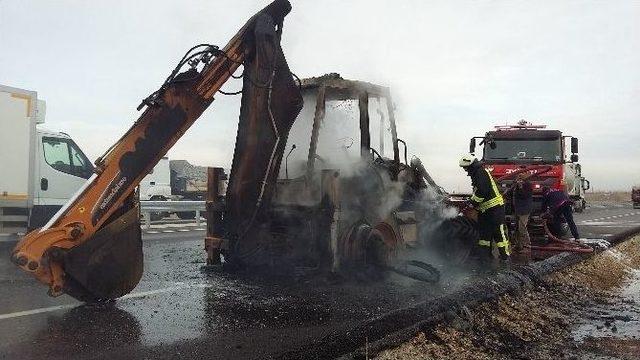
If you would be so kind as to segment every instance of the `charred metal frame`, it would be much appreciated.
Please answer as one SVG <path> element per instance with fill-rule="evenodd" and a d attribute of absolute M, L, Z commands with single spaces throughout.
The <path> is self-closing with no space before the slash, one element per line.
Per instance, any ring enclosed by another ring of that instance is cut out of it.
<path fill-rule="evenodd" d="M 315 165 L 321 128 L 325 119 L 327 101 L 357 100 L 359 115 L 360 155 L 362 159 L 373 162 L 369 171 L 388 174 L 391 181 L 398 181 L 399 172 L 413 169 L 400 162 L 400 158 L 393 104 L 389 88 L 360 81 L 344 80 L 337 74 L 328 74 L 324 76 L 304 79 L 300 83 L 300 93 L 313 95 L 315 102 L 305 174 L 295 179 L 277 179 L 272 199 L 265 202 L 249 236 L 237 244 L 245 247 L 247 256 L 238 256 L 234 242 L 234 224 L 247 224 L 247 219 L 239 213 L 230 211 L 232 207 L 230 193 L 232 182 L 245 182 L 250 176 L 235 178 L 232 170 L 228 191 L 223 199 L 218 187 L 221 169 L 209 171 L 209 187 L 207 199 L 208 223 L 205 245 L 207 253 L 207 265 L 219 265 L 221 253 L 225 256 L 225 265 L 232 269 L 236 267 L 268 265 L 272 268 L 286 267 L 302 258 L 313 261 L 317 267 L 333 271 L 369 263 L 384 264 L 405 240 L 404 229 L 415 225 L 415 213 L 403 221 L 394 218 L 379 218 L 363 212 L 355 220 L 349 202 L 345 203 L 343 186 L 353 186 L 352 179 L 342 177 L 339 169 L 317 169 Z M 369 98 L 385 99 L 387 114 L 384 120 L 388 122 L 393 148 L 393 159 L 376 158 L 375 149 L 371 148 Z M 247 207 L 247 201 L 236 201 L 234 205 Z M 282 149 L 286 143 L 288 134 L 283 134 Z M 297 194 L 294 200 L 287 197 L 292 192 Z M 251 168 L 251 162 L 243 161 L 244 166 Z M 277 167 L 284 158 L 279 155 Z M 243 140 L 246 133 L 238 138 Z M 235 258 L 241 261 L 228 261 Z"/>
<path fill-rule="evenodd" d="M 342 78 L 337 74 L 333 73 L 318 77 L 309 78 L 301 80 L 301 89 L 303 94 L 312 91 L 317 91 L 315 112 L 310 143 L 307 166 L 307 173 L 309 177 L 314 171 L 319 131 L 326 113 L 326 100 L 358 100 L 360 119 L 360 137 L 361 156 L 365 157 L 370 155 L 371 144 L 368 105 L 369 98 L 385 98 L 387 102 L 387 111 L 391 128 L 393 148 L 393 159 L 396 164 L 400 162 L 399 150 L 393 102 L 389 88 L 361 81 L 347 80 Z"/>
<path fill-rule="evenodd" d="M 217 167 L 208 167 L 207 172 L 208 177 L 207 180 L 206 208 L 207 224 L 205 242 L 205 250 L 207 253 L 206 266 L 215 266 L 221 264 L 220 252 L 224 234 L 223 217 L 223 191 L 221 191 L 221 184 L 225 178 L 224 169 Z"/>

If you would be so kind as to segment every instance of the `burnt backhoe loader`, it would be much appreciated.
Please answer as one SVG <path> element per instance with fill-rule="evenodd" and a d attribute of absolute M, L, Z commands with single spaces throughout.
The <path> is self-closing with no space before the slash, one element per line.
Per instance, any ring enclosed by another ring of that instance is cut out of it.
<path fill-rule="evenodd" d="M 347 80 L 334 73 L 302 80 L 300 84 L 304 105 L 287 138 L 282 139 L 287 155 L 282 160 L 281 169 L 268 202 L 249 192 L 243 184 L 258 182 L 260 174 L 247 168 L 253 158 L 260 155 L 261 148 L 246 140 L 257 130 L 248 131 L 241 120 L 234 159 L 226 194 L 221 193 L 219 183 L 226 178 L 222 168 L 211 168 L 208 201 L 208 231 L 205 243 L 208 265 L 222 265 L 222 254 L 225 267 L 240 268 L 268 267 L 271 273 L 294 274 L 338 274 L 342 277 L 369 273 L 375 278 L 391 270 L 422 281 L 435 282 L 440 278 L 437 270 L 413 257 L 412 250 L 424 246 L 422 230 L 437 217 L 433 212 L 447 195 L 432 179 L 417 158 L 408 163 L 406 143 L 397 136 L 394 107 L 389 88 L 361 81 Z M 258 211 L 244 205 L 265 202 Z M 404 146 L 404 157 L 400 151 L 400 146 Z M 428 192 L 433 198 L 424 198 Z"/>
<path fill-rule="evenodd" d="M 292 10 L 288 0 L 275 0 L 249 20 L 223 49 L 207 44 L 195 45 L 184 56 L 159 89 L 143 100 L 138 109 L 146 108 L 138 120 L 96 163 L 96 171 L 73 198 L 43 227 L 30 232 L 19 241 L 11 256 L 13 262 L 49 287 L 49 295 L 56 296 L 66 293 L 80 300 L 91 301 L 117 298 L 131 291 L 139 282 L 143 269 L 143 260 L 136 188 L 140 181 L 211 104 L 217 94 L 228 79 L 232 77 L 240 65 L 244 65 L 240 129 L 233 167 L 245 181 L 232 184 L 236 207 L 229 210 L 233 215 L 246 220 L 237 227 L 248 229 L 273 192 L 288 132 L 302 105 L 300 91 L 290 71 L 280 46 L 284 17 Z M 260 151 L 244 151 L 244 146 L 249 146 Z"/>

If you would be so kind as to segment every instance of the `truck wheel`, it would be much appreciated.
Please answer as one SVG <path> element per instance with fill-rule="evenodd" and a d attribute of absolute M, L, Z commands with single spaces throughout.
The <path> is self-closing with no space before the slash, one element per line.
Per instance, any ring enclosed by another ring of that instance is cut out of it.
<path fill-rule="evenodd" d="M 434 246 L 436 251 L 440 254 L 450 263 L 456 265 L 462 265 L 468 260 L 473 248 L 478 241 L 479 235 L 476 223 L 472 220 L 463 216 L 457 216 L 457 217 L 445 220 L 435 231 L 435 238 Z"/>
<path fill-rule="evenodd" d="M 151 212 L 150 215 L 150 220 L 153 221 L 158 221 L 163 219 L 164 218 L 169 216 L 169 213 L 165 212 Z M 155 195 L 150 198 L 151 201 L 166 201 L 167 199 L 163 196 L 159 196 Z"/>
<path fill-rule="evenodd" d="M 161 212 L 152 212 L 148 215 L 150 215 L 150 220 L 153 221 L 157 221 L 161 220 L 165 217 L 165 213 Z"/>
<path fill-rule="evenodd" d="M 183 220 L 191 219 L 195 219 L 196 215 L 196 212 L 194 211 L 188 211 L 184 212 L 176 212 L 177 217 Z"/>

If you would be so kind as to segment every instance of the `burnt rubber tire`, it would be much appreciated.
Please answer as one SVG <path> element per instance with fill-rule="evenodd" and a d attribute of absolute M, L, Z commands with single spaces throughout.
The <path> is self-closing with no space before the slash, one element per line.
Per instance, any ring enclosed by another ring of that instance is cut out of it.
<path fill-rule="evenodd" d="M 466 263 L 470 256 L 474 247 L 479 239 L 479 234 L 476 222 L 463 216 L 456 217 L 443 221 L 435 231 L 435 250 L 449 263 L 455 265 L 462 265 Z"/>
<path fill-rule="evenodd" d="M 440 281 L 440 271 L 433 266 L 427 263 L 421 261 L 413 260 L 409 260 L 388 268 L 392 271 L 404 276 L 417 280 L 429 283 L 436 283 Z"/>
<path fill-rule="evenodd" d="M 158 221 L 163 219 L 164 218 L 169 216 L 169 213 L 165 212 L 150 212 L 150 220 L 153 221 Z M 164 201 L 168 200 L 163 196 L 160 196 L 154 195 L 156 196 L 153 196 L 148 200 L 153 201 Z"/>

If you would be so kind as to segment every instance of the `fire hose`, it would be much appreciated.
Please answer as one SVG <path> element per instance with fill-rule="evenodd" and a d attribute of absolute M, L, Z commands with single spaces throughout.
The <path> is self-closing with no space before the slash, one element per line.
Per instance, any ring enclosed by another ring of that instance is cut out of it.
<path fill-rule="evenodd" d="M 567 252 L 586 253 L 590 253 L 594 251 L 594 249 L 588 245 L 580 242 L 576 240 L 571 241 L 562 239 L 555 236 L 550 230 L 549 230 L 546 219 L 543 225 L 545 233 L 550 241 L 550 244 L 542 246 L 531 245 L 527 246 L 532 250 L 556 252 Z"/>

